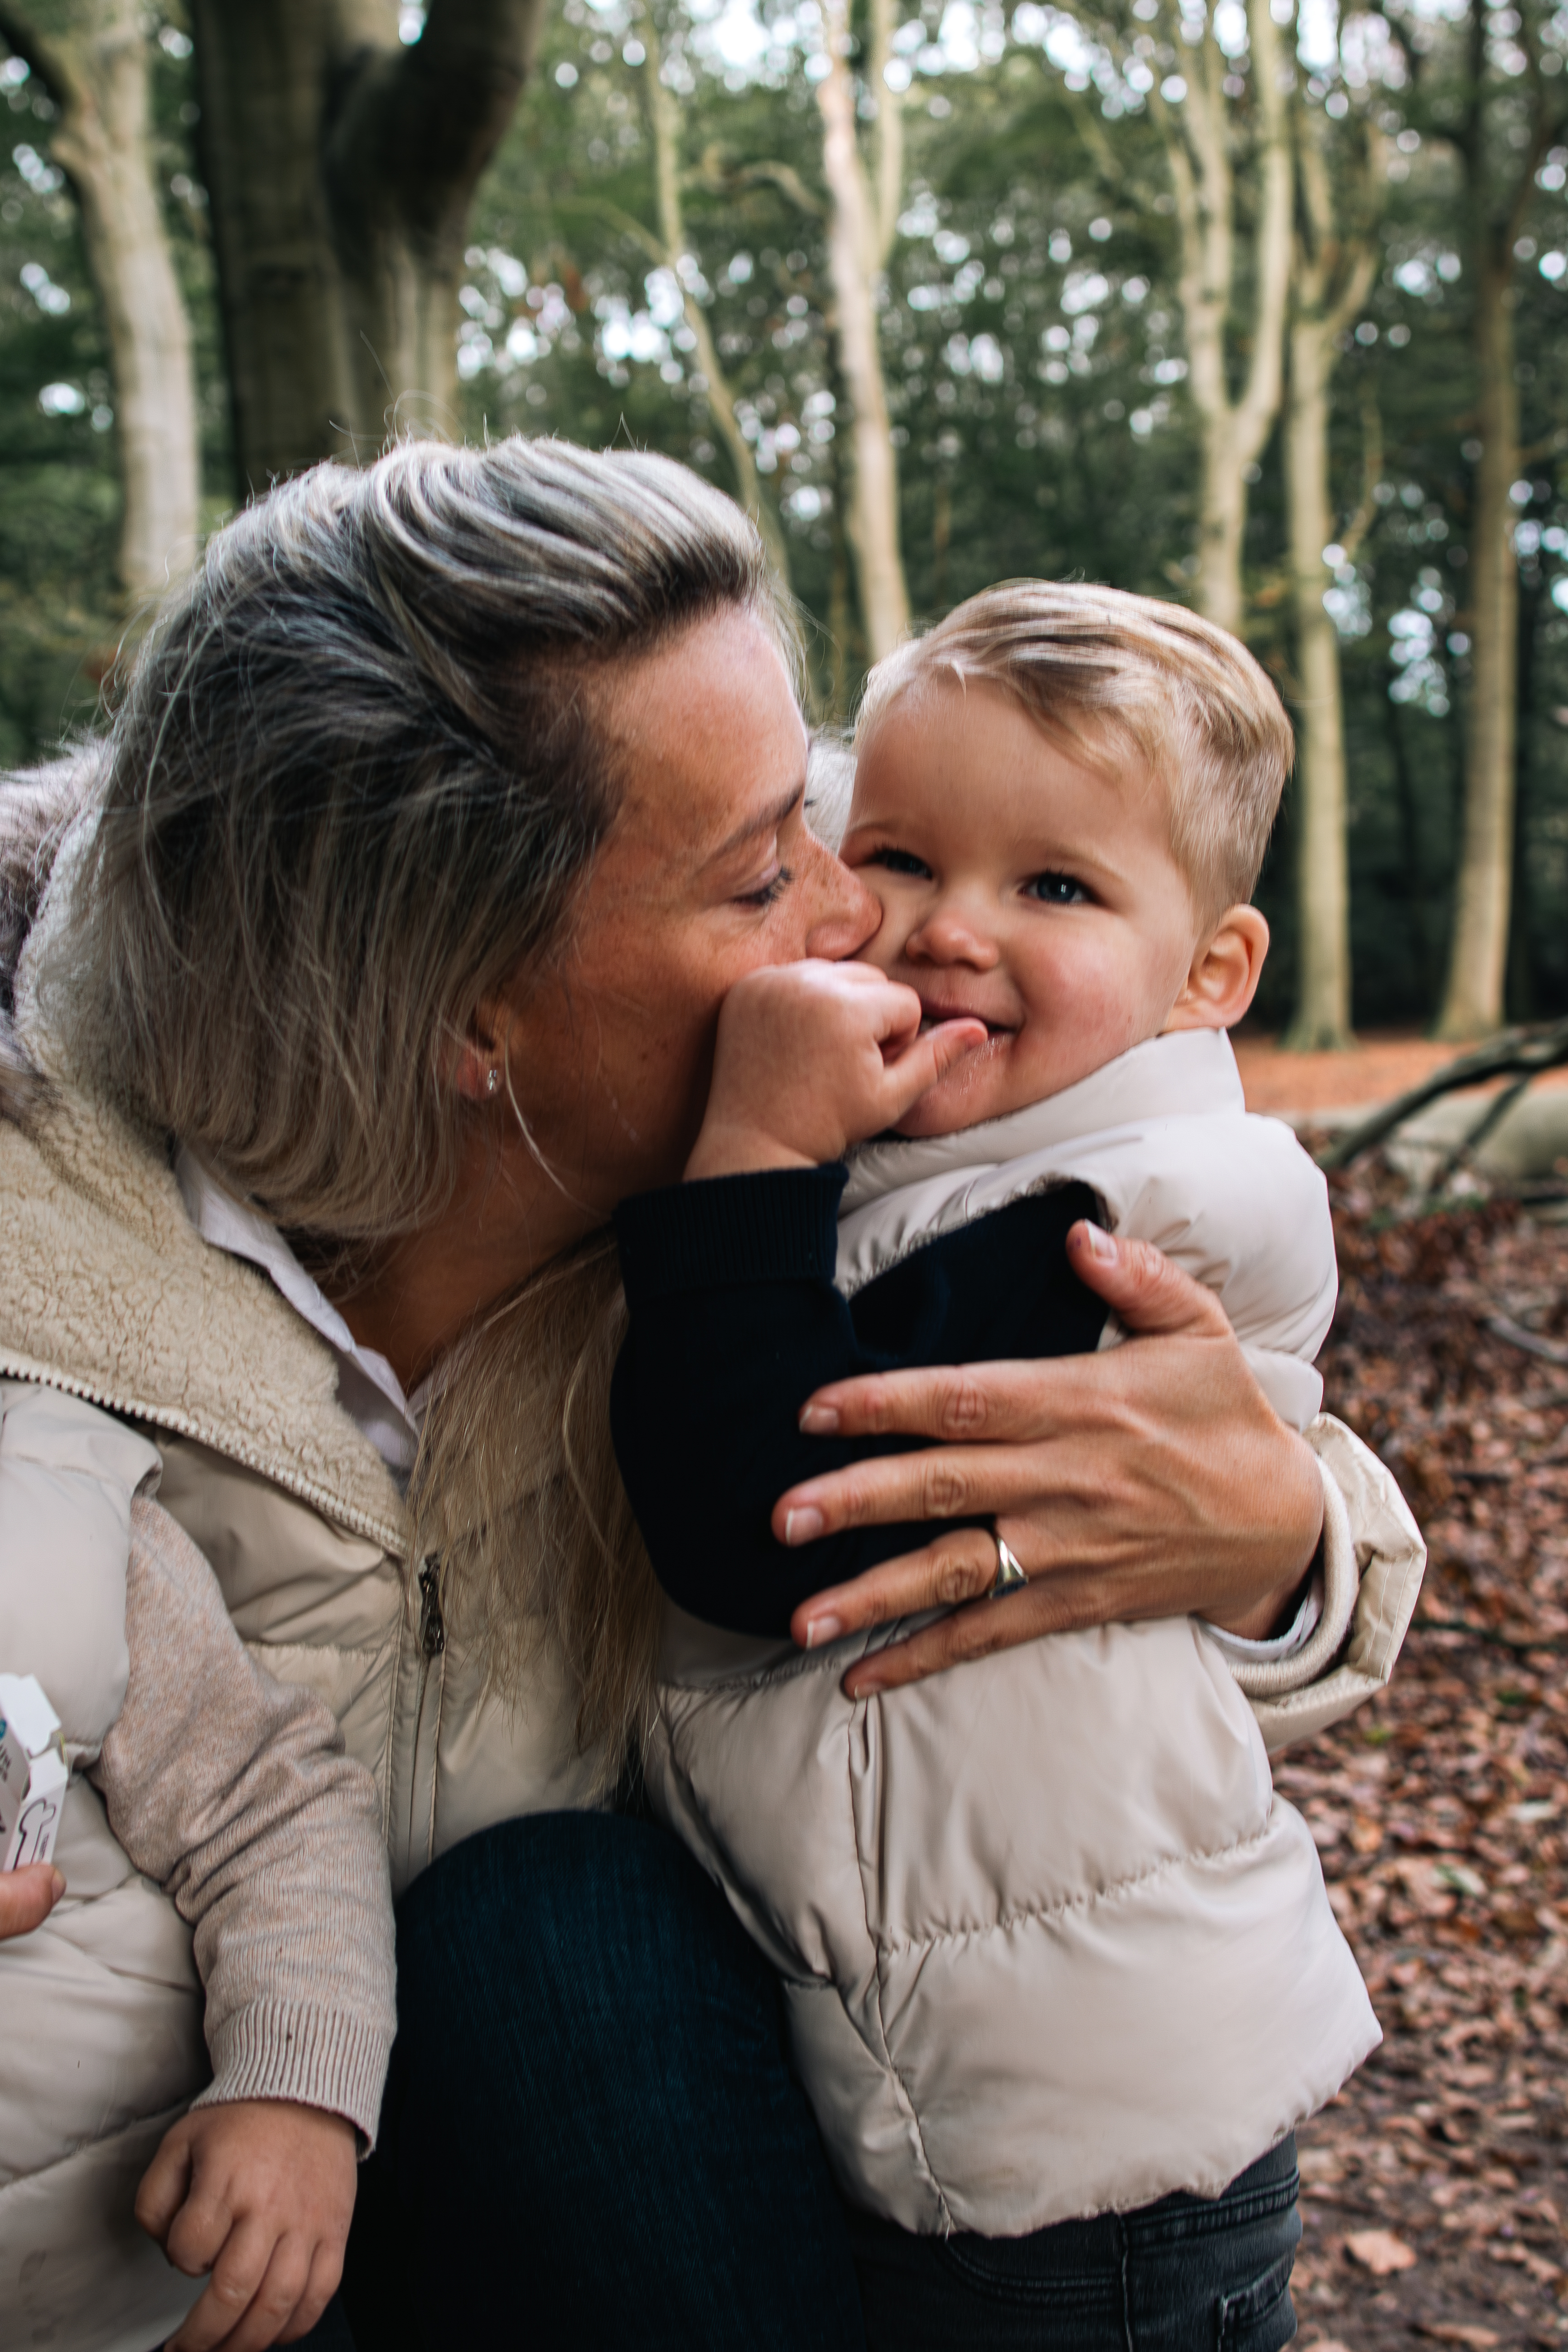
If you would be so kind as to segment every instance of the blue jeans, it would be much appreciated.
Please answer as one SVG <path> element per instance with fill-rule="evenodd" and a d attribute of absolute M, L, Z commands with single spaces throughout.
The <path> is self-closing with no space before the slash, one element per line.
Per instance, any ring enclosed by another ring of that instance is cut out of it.
<path fill-rule="evenodd" d="M 806 2101 L 788 2069 L 777 1981 L 719 1894 L 676 1839 L 643 1820 L 577 1812 L 513 1820 L 475 1836 L 442 1857 L 404 1895 L 397 1914 L 398 2028 L 377 2156 L 364 2168 L 342 2303 L 360 2352 L 447 2352 L 454 2347 L 655 2352 L 862 2352 L 864 2339 L 847 2230 Z M 335 2305 L 317 2332 L 322 2352 L 347 2340 L 343 2310 Z"/>
<path fill-rule="evenodd" d="M 1245 2170 L 1215 2201 L 1179 2192 L 1130 2213 L 1058 2224 L 1020 2239 L 916 2238 L 865 2213 L 849 2216 L 870 2352 L 967 2352 L 984 2346 L 988 2352 L 1278 2352 L 1296 2333 L 1289 2281 L 1300 2229 L 1294 2137 Z"/>

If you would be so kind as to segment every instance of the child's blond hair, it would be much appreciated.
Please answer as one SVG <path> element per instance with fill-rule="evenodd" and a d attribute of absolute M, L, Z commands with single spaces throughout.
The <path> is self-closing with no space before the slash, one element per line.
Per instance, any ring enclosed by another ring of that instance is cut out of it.
<path fill-rule="evenodd" d="M 1271 681 L 1237 639 L 1182 606 L 1100 586 L 1025 579 L 999 583 L 965 601 L 924 635 L 900 647 L 870 671 L 857 723 L 856 744 L 861 747 L 897 698 L 921 685 L 943 679 L 984 682 L 1012 696 L 1039 725 L 1095 762 L 1134 757 L 1168 792 L 1173 850 L 1202 920 L 1215 920 L 1226 907 L 1247 899 L 1257 880 L 1293 755 L 1292 730 Z"/>

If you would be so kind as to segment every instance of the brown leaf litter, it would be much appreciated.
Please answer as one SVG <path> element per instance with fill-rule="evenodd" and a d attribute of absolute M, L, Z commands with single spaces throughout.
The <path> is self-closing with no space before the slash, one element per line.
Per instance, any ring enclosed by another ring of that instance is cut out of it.
<path fill-rule="evenodd" d="M 1475 1197 L 1420 1215 L 1401 1214 L 1402 1179 L 1379 1161 L 1335 1182 L 1342 1297 L 1323 1362 L 1328 1402 L 1389 1462 L 1423 1524 L 1432 1558 L 1419 1610 L 1391 1689 L 1326 1736 L 1279 1759 L 1275 1780 L 1313 1828 L 1335 1909 L 1362 1964 L 1386 2040 L 1338 2101 L 1300 2133 L 1305 2233 L 1293 2286 L 1305 2352 L 1388 2352 L 1420 2341 L 1470 2348 L 1568 2345 L 1568 1233 L 1560 1206 Z"/>

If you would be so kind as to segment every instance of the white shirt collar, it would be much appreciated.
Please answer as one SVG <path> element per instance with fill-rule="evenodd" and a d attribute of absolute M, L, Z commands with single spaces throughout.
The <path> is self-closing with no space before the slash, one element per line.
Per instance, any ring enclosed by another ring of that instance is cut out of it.
<path fill-rule="evenodd" d="M 210 1245 L 253 1263 L 266 1274 L 295 1311 L 330 1345 L 338 1360 L 339 1401 L 402 1484 L 414 1465 L 429 1391 L 427 1381 L 409 1399 L 385 1357 L 357 1343 L 344 1319 L 299 1261 L 278 1229 L 221 1187 L 188 1150 L 182 1148 L 174 1169 L 185 1207 L 199 1234 Z"/>

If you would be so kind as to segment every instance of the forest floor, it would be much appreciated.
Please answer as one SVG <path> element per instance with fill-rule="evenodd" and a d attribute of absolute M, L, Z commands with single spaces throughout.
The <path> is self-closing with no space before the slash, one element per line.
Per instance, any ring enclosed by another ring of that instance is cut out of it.
<path fill-rule="evenodd" d="M 1563 1205 L 1474 1198 L 1432 1213 L 1403 1215 L 1405 1181 L 1376 1160 L 1334 1181 L 1342 1271 L 1341 1307 L 1323 1359 L 1328 1402 L 1388 1461 L 1423 1524 L 1432 1558 L 1416 1618 L 1391 1688 L 1323 1738 L 1280 1759 L 1276 1781 L 1312 1824 L 1337 1913 L 1358 1955 L 1386 2039 L 1343 2095 L 1300 2134 L 1305 2233 L 1293 2284 L 1303 2352 L 1392 2352 L 1419 2340 L 1468 2347 L 1568 2344 L 1568 1232 Z"/>

